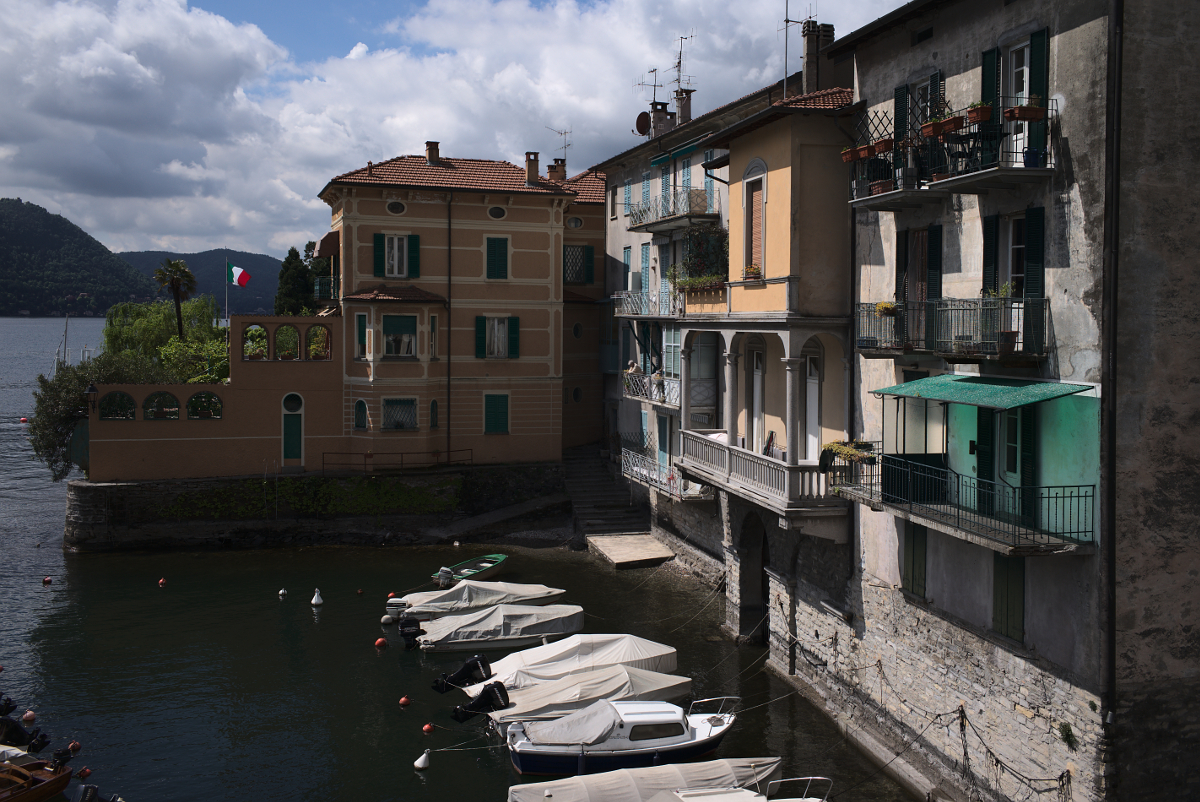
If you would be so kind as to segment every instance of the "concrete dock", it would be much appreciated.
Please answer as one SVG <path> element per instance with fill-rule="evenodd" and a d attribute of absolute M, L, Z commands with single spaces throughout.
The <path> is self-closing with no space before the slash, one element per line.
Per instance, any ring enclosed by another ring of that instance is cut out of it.
<path fill-rule="evenodd" d="M 610 562 L 618 569 L 638 568 L 658 565 L 675 557 L 673 552 L 649 534 L 618 534 L 614 535 L 597 535 L 587 537 L 589 549 L 598 553 Z"/>

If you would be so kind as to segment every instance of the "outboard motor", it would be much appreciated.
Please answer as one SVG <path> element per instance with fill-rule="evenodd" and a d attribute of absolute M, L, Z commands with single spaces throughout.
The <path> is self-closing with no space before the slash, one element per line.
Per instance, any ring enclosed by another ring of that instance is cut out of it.
<path fill-rule="evenodd" d="M 385 612 L 396 620 L 399 620 L 404 617 L 404 614 L 408 607 L 408 603 L 399 598 L 392 598 L 387 600 Z"/>
<path fill-rule="evenodd" d="M 71 799 L 71 802 L 123 802 L 123 799 L 117 794 L 106 795 L 101 792 L 98 786 L 90 784 L 84 784 L 77 787 Z"/>
<path fill-rule="evenodd" d="M 0 696 L 0 716 L 7 716 L 16 709 L 17 705 L 10 697 L 4 696 Z"/>
<path fill-rule="evenodd" d="M 40 727 L 27 732 L 15 719 L 6 716 L 0 718 L 0 745 L 24 747 L 30 753 L 35 753 L 49 744 L 49 739 L 41 734 Z"/>
<path fill-rule="evenodd" d="M 398 629 L 400 636 L 405 640 L 406 648 L 410 649 L 414 648 L 416 644 L 416 638 L 421 635 L 425 634 L 425 630 L 422 629 L 418 620 L 414 618 L 402 618 L 399 622 Z"/>
<path fill-rule="evenodd" d="M 444 673 L 434 681 L 432 688 L 436 691 L 444 694 L 452 688 L 460 688 L 479 683 L 485 681 L 493 676 L 489 661 L 481 655 L 476 654 L 465 662 L 463 666 L 452 674 L 448 676 Z"/>
<path fill-rule="evenodd" d="M 439 569 L 437 576 L 439 587 L 443 589 L 451 587 L 455 582 L 453 571 L 447 567 L 443 567 Z"/>
<path fill-rule="evenodd" d="M 502 709 L 508 707 L 510 700 L 503 683 L 498 681 L 486 685 L 477 697 L 465 705 L 456 706 L 451 713 L 451 717 L 457 722 L 463 723 L 480 714 Z"/>
<path fill-rule="evenodd" d="M 74 755 L 67 747 L 53 751 L 52 755 L 52 759 L 49 764 L 50 771 L 55 771 L 59 768 L 66 765 L 70 761 Z"/>

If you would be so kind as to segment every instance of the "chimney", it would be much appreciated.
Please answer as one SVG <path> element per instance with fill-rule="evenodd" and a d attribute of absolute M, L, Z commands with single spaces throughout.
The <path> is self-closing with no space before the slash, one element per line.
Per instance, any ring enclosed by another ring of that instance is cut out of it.
<path fill-rule="evenodd" d="M 806 20 L 802 26 L 803 49 L 802 94 L 808 94 L 819 90 L 819 75 L 818 56 L 820 48 L 820 32 L 821 26 L 814 20 Z"/>
<path fill-rule="evenodd" d="M 680 88 L 676 90 L 675 97 L 678 125 L 683 125 L 691 121 L 692 117 L 691 113 L 690 96 L 696 90 Z"/>
<path fill-rule="evenodd" d="M 565 158 L 554 158 L 553 165 L 548 170 L 548 179 L 559 181 L 565 181 L 567 177 L 566 172 L 566 162 Z"/>
<path fill-rule="evenodd" d="M 667 111 L 667 102 L 663 101 L 656 101 L 651 103 L 651 126 L 650 137 L 653 138 L 661 135 L 671 130 L 674 126 L 674 122 L 675 114 Z"/>
<path fill-rule="evenodd" d="M 438 163 L 440 159 L 439 148 L 439 142 L 435 141 L 428 141 L 425 143 L 426 147 L 426 154 L 427 164 L 434 165 Z"/>
<path fill-rule="evenodd" d="M 526 185 L 531 186 L 535 186 L 539 181 L 539 167 L 538 152 L 526 152 Z"/>
<path fill-rule="evenodd" d="M 369 160 L 368 162 L 367 169 L 367 174 L 369 177 L 372 176 L 373 164 L 373 162 Z"/>

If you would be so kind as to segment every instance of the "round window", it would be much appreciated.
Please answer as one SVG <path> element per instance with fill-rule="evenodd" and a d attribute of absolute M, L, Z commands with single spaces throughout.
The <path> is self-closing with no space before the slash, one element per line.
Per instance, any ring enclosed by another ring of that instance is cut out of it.
<path fill-rule="evenodd" d="M 573 336 L 577 339 L 581 339 L 583 331 L 581 323 L 575 323 L 572 329 Z"/>
<path fill-rule="evenodd" d="M 582 398 L 582 392 L 581 388 L 577 387 L 572 391 L 573 400 L 577 403 L 581 402 Z"/>
<path fill-rule="evenodd" d="M 503 207 L 493 206 L 488 209 L 488 215 L 494 219 L 501 219 L 505 217 L 507 213 Z"/>
<path fill-rule="evenodd" d="M 578 217 L 569 217 L 566 222 L 567 227 L 573 229 L 579 228 L 583 226 L 583 220 Z"/>
<path fill-rule="evenodd" d="M 388 212 L 392 214 L 398 215 L 402 214 L 406 211 L 406 207 L 404 203 L 397 201 L 393 201 L 388 203 L 386 207 Z"/>
<path fill-rule="evenodd" d="M 298 394 L 290 393 L 283 399 L 283 405 L 285 410 L 292 413 L 299 412 L 303 404 L 303 400 Z"/>

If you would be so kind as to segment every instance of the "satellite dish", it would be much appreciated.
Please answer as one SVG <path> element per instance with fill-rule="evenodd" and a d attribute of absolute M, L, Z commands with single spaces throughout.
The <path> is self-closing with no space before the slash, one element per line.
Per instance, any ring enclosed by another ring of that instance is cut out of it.
<path fill-rule="evenodd" d="M 635 123 L 635 127 L 638 134 L 643 136 L 649 133 L 650 127 L 650 116 L 648 112 L 644 111 L 638 115 Z"/>

